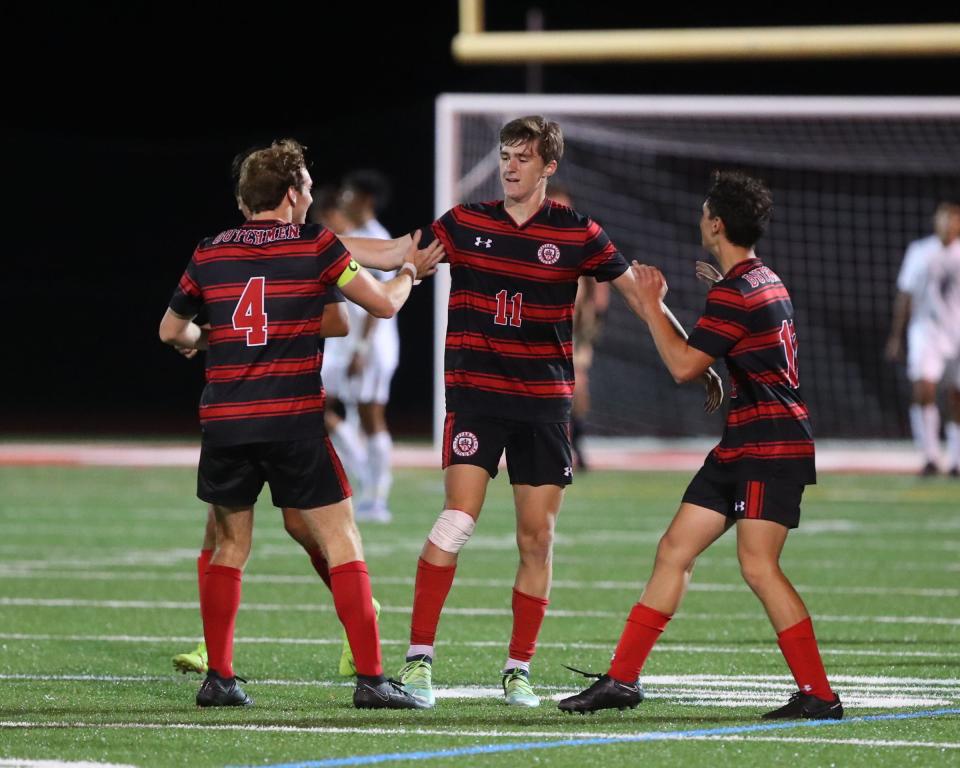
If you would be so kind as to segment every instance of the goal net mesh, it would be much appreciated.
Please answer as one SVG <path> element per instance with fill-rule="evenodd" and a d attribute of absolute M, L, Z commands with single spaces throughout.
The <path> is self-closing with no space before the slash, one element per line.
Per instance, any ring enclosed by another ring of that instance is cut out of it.
<path fill-rule="evenodd" d="M 707 258 L 699 243 L 698 219 L 712 169 L 737 168 L 764 179 L 772 188 L 775 209 L 768 231 L 756 248 L 759 256 L 785 281 L 795 304 L 801 390 L 809 403 L 817 436 L 889 438 L 907 436 L 908 388 L 901 369 L 882 359 L 898 270 L 908 242 L 931 233 L 932 214 L 939 200 L 960 194 L 960 114 L 769 114 L 601 114 L 538 110 L 561 123 L 567 146 L 556 179 L 571 192 L 575 209 L 597 220 L 626 257 L 662 268 L 670 287 L 666 302 L 689 331 L 704 307 L 706 287 L 695 278 L 695 260 Z M 661 363 L 647 331 L 614 290 L 590 374 L 591 409 L 585 426 L 594 435 L 675 437 L 718 434 L 720 417 L 702 413 L 703 390 L 699 385 L 676 386 Z M 452 199 L 437 204 L 502 198 L 497 172 L 498 130 L 505 121 L 530 112 L 521 108 L 454 113 L 450 160 Z"/>

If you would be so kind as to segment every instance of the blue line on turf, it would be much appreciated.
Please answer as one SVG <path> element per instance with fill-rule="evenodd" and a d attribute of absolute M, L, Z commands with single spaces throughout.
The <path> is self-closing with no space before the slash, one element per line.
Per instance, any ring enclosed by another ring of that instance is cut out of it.
<path fill-rule="evenodd" d="M 654 732 L 582 739 L 565 739 L 560 732 L 557 740 L 549 741 L 496 744 L 429 751 L 364 755 L 293 763 L 274 764 L 264 768 L 335 768 L 343 766 L 358 766 L 389 762 L 425 760 L 452 757 L 554 748 L 668 740 L 680 740 L 693 737 L 718 736 L 758 732 L 834 726 L 854 723 L 929 718 L 960 714 L 960 709 L 940 709 L 925 711 L 864 716 L 850 718 L 843 720 L 807 720 L 712 728 L 695 730 Z"/>

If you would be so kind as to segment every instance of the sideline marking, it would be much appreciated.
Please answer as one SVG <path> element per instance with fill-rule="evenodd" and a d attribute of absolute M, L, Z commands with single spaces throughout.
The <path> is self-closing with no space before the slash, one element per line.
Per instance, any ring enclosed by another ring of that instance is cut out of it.
<path fill-rule="evenodd" d="M 939 709 L 908 713 L 897 713 L 856 717 L 845 720 L 811 720 L 723 727 L 683 731 L 651 732 L 606 737 L 569 739 L 559 741 L 494 744 L 429 751 L 385 753 L 303 762 L 273 764 L 260 768 L 336 768 L 343 766 L 368 765 L 389 762 L 423 760 L 481 754 L 504 753 L 556 748 L 673 740 L 698 739 L 702 737 L 729 736 L 747 733 L 833 727 L 854 723 L 931 718 L 960 714 L 960 709 Z"/>

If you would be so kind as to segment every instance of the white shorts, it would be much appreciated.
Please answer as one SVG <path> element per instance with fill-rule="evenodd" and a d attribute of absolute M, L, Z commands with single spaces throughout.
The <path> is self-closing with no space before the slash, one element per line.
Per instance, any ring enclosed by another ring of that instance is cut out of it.
<path fill-rule="evenodd" d="M 374 358 L 368 360 L 361 374 L 355 377 L 347 376 L 348 365 L 325 365 L 323 371 L 323 381 L 327 394 L 347 404 L 373 403 L 384 404 L 389 402 L 390 385 L 397 366 L 393 361 Z"/>
<path fill-rule="evenodd" d="M 954 345 L 944 338 L 937 328 L 925 323 L 913 323 L 908 326 L 907 339 L 907 374 L 910 381 L 915 382 L 919 381 L 940 382 L 951 367 L 956 368 L 957 353 Z M 957 374 L 951 371 L 955 380 Z"/>

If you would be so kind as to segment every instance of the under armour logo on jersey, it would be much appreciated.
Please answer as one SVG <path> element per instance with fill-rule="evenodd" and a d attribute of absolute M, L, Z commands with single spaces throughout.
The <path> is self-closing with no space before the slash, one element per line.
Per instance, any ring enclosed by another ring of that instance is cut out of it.
<path fill-rule="evenodd" d="M 746 505 L 745 501 L 737 501 L 734 505 L 734 510 L 737 512 L 741 512 L 745 511 L 745 507 Z"/>
<path fill-rule="evenodd" d="M 563 472 L 564 477 L 572 477 L 573 471 L 572 467 L 568 466 L 565 466 Z"/>
<path fill-rule="evenodd" d="M 492 244 L 492 239 L 488 238 L 485 239 L 479 236 L 475 237 L 475 246 L 478 247 L 482 245 L 489 250 Z"/>

